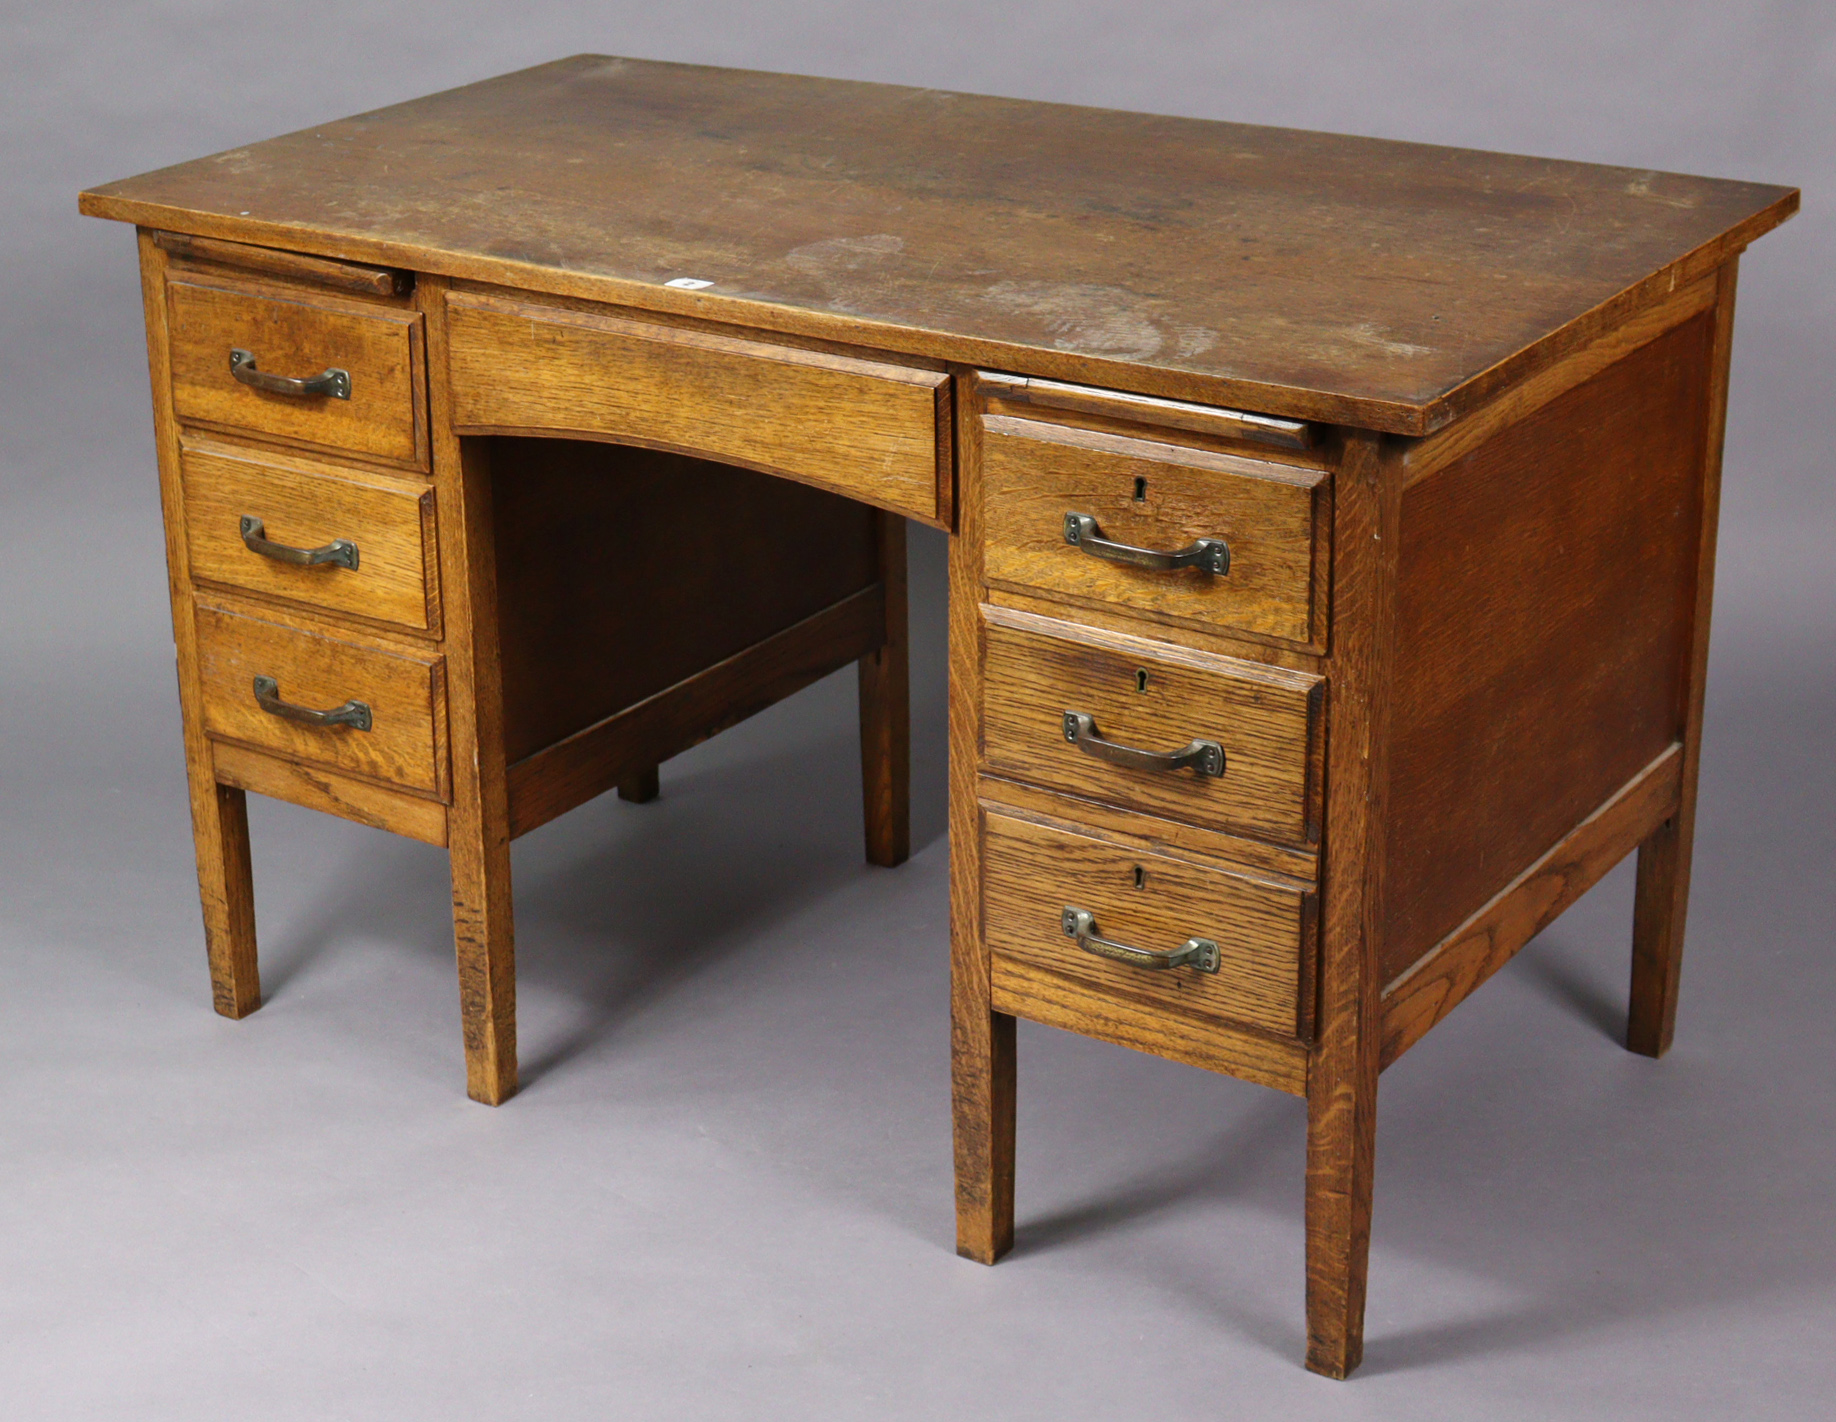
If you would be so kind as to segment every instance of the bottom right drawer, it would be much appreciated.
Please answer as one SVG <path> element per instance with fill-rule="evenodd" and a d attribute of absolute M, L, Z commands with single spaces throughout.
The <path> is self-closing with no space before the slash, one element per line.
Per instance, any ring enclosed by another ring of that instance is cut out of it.
<path fill-rule="evenodd" d="M 1311 888 L 1150 852 L 986 808 L 984 812 L 983 877 L 986 939 L 990 951 L 1073 977 L 1119 996 L 1304 1040 L 1311 1036 L 1311 961 L 1315 948 L 1316 902 Z"/>

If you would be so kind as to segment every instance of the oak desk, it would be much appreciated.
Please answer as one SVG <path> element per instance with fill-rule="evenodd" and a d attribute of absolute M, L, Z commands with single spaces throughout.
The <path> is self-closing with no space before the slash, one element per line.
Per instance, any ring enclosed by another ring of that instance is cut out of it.
<path fill-rule="evenodd" d="M 959 1252 L 992 1263 L 1013 1238 L 1014 1018 L 1022 1016 L 1256 1081 L 1307 1098 L 1308 1366 L 1342 1376 L 1360 1360 L 1378 1074 L 1625 854 L 1639 849 L 1628 1045 L 1655 1056 L 1670 1042 L 1687 894 L 1737 253 L 1797 208 L 1790 189 L 1337 136 L 584 55 L 91 190 L 82 210 L 138 225 L 205 929 L 218 1010 L 238 1017 L 259 1005 L 244 793 L 254 789 L 448 847 L 470 1093 L 496 1103 L 516 1084 L 508 840 L 608 787 L 647 799 L 659 761 L 831 669 L 860 658 L 869 858 L 891 864 L 906 854 L 903 518 L 949 529 L 953 1040 Z"/>

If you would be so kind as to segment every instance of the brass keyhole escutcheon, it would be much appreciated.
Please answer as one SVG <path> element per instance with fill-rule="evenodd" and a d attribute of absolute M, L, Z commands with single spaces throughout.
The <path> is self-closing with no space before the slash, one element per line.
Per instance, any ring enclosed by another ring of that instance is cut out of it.
<path fill-rule="evenodd" d="M 1144 669 L 1138 669 L 1135 674 L 1135 690 L 1139 693 L 1145 693 L 1148 687 L 1149 673 Z"/>
<path fill-rule="evenodd" d="M 1135 477 L 1134 484 L 1133 502 L 1145 502 L 1147 495 L 1147 481 L 1145 477 Z"/>
<path fill-rule="evenodd" d="M 1146 880 L 1146 872 L 1144 867 L 1140 865 L 1135 865 L 1133 871 L 1134 888 L 1139 889 L 1144 889 Z"/>

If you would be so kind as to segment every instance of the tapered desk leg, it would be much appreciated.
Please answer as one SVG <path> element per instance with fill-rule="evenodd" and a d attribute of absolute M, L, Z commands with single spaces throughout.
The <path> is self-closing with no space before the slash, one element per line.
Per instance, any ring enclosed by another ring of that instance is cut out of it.
<path fill-rule="evenodd" d="M 905 522 L 901 515 L 876 511 L 877 539 L 881 581 L 885 591 L 885 636 L 882 646 L 858 662 L 863 800 L 867 861 L 875 865 L 892 868 L 906 861 L 910 852 L 910 743 L 906 537 Z"/>
<path fill-rule="evenodd" d="M 1361 1362 L 1371 1221 L 1377 1088 L 1380 1065 L 1380 936 L 1382 931 L 1389 730 L 1402 498 L 1400 472 L 1374 435 L 1348 435 L 1334 498 L 1333 674 L 1320 958 L 1314 1045 L 1309 1057 L 1306 1192 L 1308 1369 L 1339 1379 L 1348 1376 Z"/>
<path fill-rule="evenodd" d="M 514 929 L 507 816 L 493 825 L 475 822 L 462 827 L 454 815 L 450 846 L 455 945 L 459 981 L 468 1093 L 475 1101 L 499 1105 L 517 1090 Z"/>
<path fill-rule="evenodd" d="M 1684 697 L 1681 778 L 1678 811 L 1640 846 L 1637 867 L 1627 1045 L 1631 1051 L 1656 1058 L 1666 1053 L 1673 1040 L 1690 881 L 1717 534 L 1726 400 L 1737 270 L 1732 260 L 1719 273 L 1715 340 L 1702 468 L 1702 492 L 1697 551 L 1697 584 Z"/>
<path fill-rule="evenodd" d="M 949 803 L 952 1087 L 957 1253 L 990 1265 L 1013 1246 L 1015 1161 L 1015 1018 L 991 1008 L 991 966 L 982 931 L 981 812 L 978 800 L 978 760 L 981 753 L 983 598 L 978 425 L 972 420 L 958 425 L 964 439 L 959 451 L 958 526 L 949 548 Z"/>
<path fill-rule="evenodd" d="M 144 228 L 138 235 L 151 390 L 166 545 L 176 664 L 200 893 L 214 1006 L 219 1014 L 238 1019 L 255 1011 L 261 1004 L 248 824 L 244 791 L 216 783 L 212 747 L 203 727 L 202 703 L 177 422 L 173 411 L 166 293 L 167 255 Z"/>
<path fill-rule="evenodd" d="M 444 278 L 423 275 L 416 284 L 416 299 L 426 322 L 429 376 L 429 427 L 438 521 L 451 777 L 448 840 L 468 1095 L 484 1104 L 499 1105 L 517 1091 L 514 921 L 512 907 L 509 807 L 489 440 L 461 440 L 453 433 Z"/>
<path fill-rule="evenodd" d="M 194 832 L 201 899 L 214 1006 L 218 1013 L 231 1018 L 245 1017 L 261 1005 L 246 797 L 242 790 L 212 783 L 206 766 L 192 789 Z"/>
<path fill-rule="evenodd" d="M 1361 1362 L 1373 1192 L 1376 1070 L 1343 1072 L 1322 1064 L 1310 1075 L 1306 1187 L 1306 1260 L 1307 1368 L 1334 1378 L 1346 1378 Z"/>
<path fill-rule="evenodd" d="M 1015 1083 L 1015 1018 L 987 1010 L 985 992 L 979 1007 L 964 998 L 975 998 L 973 988 L 965 992 L 959 982 L 953 996 L 952 1074 L 958 1254 L 990 1265 L 1012 1248 L 1014 1211 Z"/>

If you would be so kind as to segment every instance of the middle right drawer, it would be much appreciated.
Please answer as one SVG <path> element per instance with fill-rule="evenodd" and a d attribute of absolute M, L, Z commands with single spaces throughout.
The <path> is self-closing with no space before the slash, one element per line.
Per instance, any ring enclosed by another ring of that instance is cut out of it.
<path fill-rule="evenodd" d="M 1316 676 L 985 604 L 984 765 L 995 775 L 1157 816 L 1300 847 L 1318 843 L 1325 683 Z"/>

